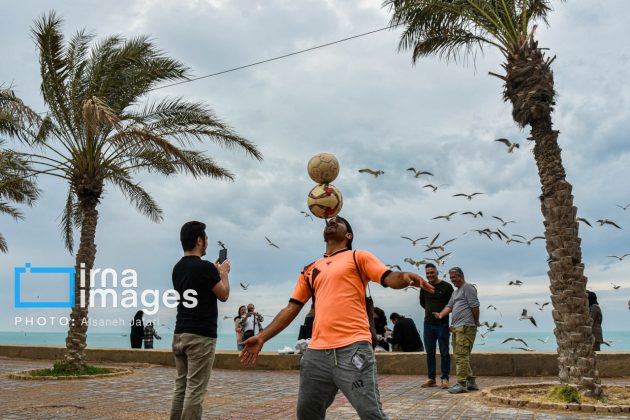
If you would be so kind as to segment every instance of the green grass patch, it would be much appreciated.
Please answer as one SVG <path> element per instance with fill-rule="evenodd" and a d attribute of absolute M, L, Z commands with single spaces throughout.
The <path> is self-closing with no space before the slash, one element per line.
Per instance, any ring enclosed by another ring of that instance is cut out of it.
<path fill-rule="evenodd" d="M 55 362 L 52 368 L 36 370 L 30 372 L 30 376 L 82 376 L 114 373 L 113 369 L 98 367 L 87 365 L 80 369 L 73 368 L 63 362 Z"/>
<path fill-rule="evenodd" d="M 581 404 L 582 398 L 580 394 L 576 388 L 566 385 L 556 385 L 547 393 L 546 397 L 550 400 L 555 402 L 568 403 L 576 403 Z"/>

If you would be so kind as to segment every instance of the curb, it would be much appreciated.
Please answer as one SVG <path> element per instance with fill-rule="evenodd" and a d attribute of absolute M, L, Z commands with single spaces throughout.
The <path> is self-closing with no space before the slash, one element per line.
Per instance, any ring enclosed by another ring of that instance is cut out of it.
<path fill-rule="evenodd" d="M 51 380 L 76 380 L 91 379 L 106 378 L 126 375 L 134 373 L 132 369 L 108 367 L 115 371 L 113 372 L 104 374 L 84 375 L 52 376 L 32 376 L 30 372 L 42 370 L 43 369 L 36 369 L 11 373 L 6 376 L 10 379 L 27 380 L 44 380 L 42 381 Z"/>

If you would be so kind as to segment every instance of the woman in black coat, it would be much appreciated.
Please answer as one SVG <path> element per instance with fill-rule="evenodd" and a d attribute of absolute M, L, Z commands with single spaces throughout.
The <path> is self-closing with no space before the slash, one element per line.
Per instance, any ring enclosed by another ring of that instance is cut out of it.
<path fill-rule="evenodd" d="M 141 309 L 135 315 L 131 325 L 130 342 L 131 340 L 131 348 L 142 348 L 143 337 L 144 335 L 143 312 Z"/>

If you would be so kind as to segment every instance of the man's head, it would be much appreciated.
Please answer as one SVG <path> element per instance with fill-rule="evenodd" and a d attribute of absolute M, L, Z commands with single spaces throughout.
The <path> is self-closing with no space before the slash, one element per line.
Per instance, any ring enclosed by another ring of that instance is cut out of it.
<path fill-rule="evenodd" d="M 247 305 L 247 310 L 249 313 L 253 313 L 255 311 L 255 307 L 253 303 L 251 303 Z"/>
<path fill-rule="evenodd" d="M 432 284 L 438 283 L 440 281 L 438 277 L 438 271 L 436 267 L 433 263 L 427 263 L 425 266 L 425 272 L 428 282 Z"/>
<path fill-rule="evenodd" d="M 452 284 L 458 288 L 462 286 L 465 283 L 464 274 L 461 268 L 457 267 L 452 267 L 454 268 L 449 269 L 449 276 L 452 283 Z"/>
<path fill-rule="evenodd" d="M 390 315 L 390 319 L 394 325 L 395 324 L 396 324 L 398 320 L 402 318 L 402 316 L 395 312 Z"/>
<path fill-rule="evenodd" d="M 337 216 L 328 220 L 324 230 L 324 240 L 328 243 L 329 241 L 342 242 L 345 237 L 347 249 L 352 249 L 353 233 L 352 228 L 348 221 L 344 217 Z"/>
<path fill-rule="evenodd" d="M 208 244 L 208 238 L 205 232 L 206 225 L 203 223 L 195 221 L 190 221 L 183 225 L 180 231 L 180 239 L 184 252 L 193 252 L 198 253 L 203 256 L 205 255 Z"/>

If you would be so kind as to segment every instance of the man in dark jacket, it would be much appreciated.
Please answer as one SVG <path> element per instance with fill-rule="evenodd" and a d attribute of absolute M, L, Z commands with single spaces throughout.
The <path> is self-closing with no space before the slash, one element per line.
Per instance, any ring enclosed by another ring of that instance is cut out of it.
<path fill-rule="evenodd" d="M 394 349 L 397 347 L 404 352 L 417 352 L 424 351 L 423 344 L 415 324 L 413 320 L 400 315 L 394 312 L 390 315 L 390 319 L 394 325 L 393 333 L 393 337 L 389 339 L 389 342 L 394 345 Z"/>

